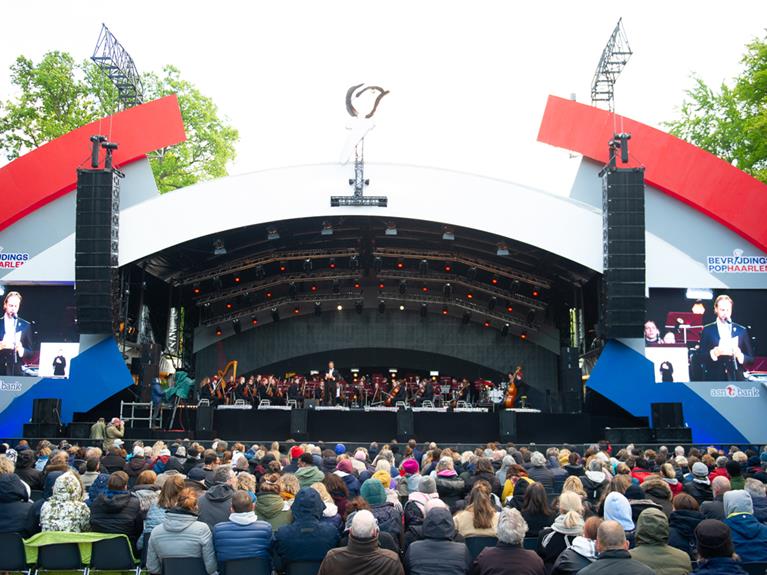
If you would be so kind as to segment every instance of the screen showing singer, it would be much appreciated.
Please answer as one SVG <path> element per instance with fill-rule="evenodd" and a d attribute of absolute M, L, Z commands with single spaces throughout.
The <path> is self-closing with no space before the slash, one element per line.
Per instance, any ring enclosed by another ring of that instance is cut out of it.
<path fill-rule="evenodd" d="M 753 360 L 753 355 L 750 339 L 747 328 L 732 321 L 733 301 L 729 295 L 723 294 L 717 297 L 714 304 L 715 321 L 704 326 L 701 334 L 700 345 L 700 350 L 705 368 L 705 380 L 710 381 L 728 381 L 743 380 L 743 365 Z"/>
<path fill-rule="evenodd" d="M 0 373 L 4 375 L 22 375 L 22 367 L 25 356 L 32 355 L 32 342 L 31 327 L 29 322 L 19 317 L 22 298 L 21 293 L 11 290 L 5 297 L 3 303 L 3 320 L 0 326 Z"/>

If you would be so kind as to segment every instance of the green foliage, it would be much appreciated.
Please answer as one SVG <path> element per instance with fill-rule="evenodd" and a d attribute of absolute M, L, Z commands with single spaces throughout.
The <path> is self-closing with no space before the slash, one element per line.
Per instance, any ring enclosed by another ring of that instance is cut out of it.
<path fill-rule="evenodd" d="M 695 87 L 689 90 L 681 108 L 681 117 L 667 124 L 671 133 L 707 150 L 729 162 L 735 161 L 738 167 L 762 181 L 767 183 L 767 41 L 759 39 L 748 44 L 746 53 L 741 60 L 745 70 L 735 80 L 732 87 L 724 84 L 716 91 L 709 87 L 699 78 L 695 78 Z"/>
<path fill-rule="evenodd" d="M 55 51 L 45 54 L 38 65 L 23 56 L 18 57 L 11 69 L 11 83 L 19 88 L 19 97 L 0 102 L 0 150 L 10 160 L 68 132 L 118 111 L 119 105 L 116 89 L 99 68 L 89 59 L 78 64 L 70 54 Z M 238 139 L 238 132 L 219 116 L 217 108 L 211 99 L 201 94 L 195 86 L 181 78 L 179 71 L 171 66 L 166 66 L 161 76 L 149 73 L 143 77 L 145 101 L 176 93 L 178 98 L 187 136 L 187 141 L 166 150 L 151 162 L 160 192 L 165 192 L 193 184 L 199 181 L 225 176 L 227 163 L 235 157 L 234 146 Z"/>

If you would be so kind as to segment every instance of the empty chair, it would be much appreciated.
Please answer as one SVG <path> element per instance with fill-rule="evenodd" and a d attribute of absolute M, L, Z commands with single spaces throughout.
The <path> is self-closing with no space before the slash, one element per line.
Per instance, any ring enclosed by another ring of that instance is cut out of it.
<path fill-rule="evenodd" d="M 81 570 L 87 574 L 87 568 L 83 565 L 78 543 L 61 543 L 59 544 L 50 544 L 39 547 L 36 573 L 40 571 L 77 571 Z"/>
<path fill-rule="evenodd" d="M 202 558 L 180 557 L 169 557 L 162 560 L 162 575 L 207 575 L 205 564 Z"/>
<path fill-rule="evenodd" d="M 0 547 L 3 551 L 0 554 L 0 572 L 5 572 L 22 571 L 27 573 L 31 572 L 30 566 L 27 564 L 23 540 L 20 534 L 16 533 L 0 533 Z"/>
<path fill-rule="evenodd" d="M 122 536 L 98 541 L 93 544 L 90 565 L 90 570 L 103 571 L 135 571 L 136 575 L 140 575 L 141 568 L 139 562 L 134 558 L 128 537 L 122 534 Z"/>
<path fill-rule="evenodd" d="M 497 543 L 497 538 L 488 536 L 477 536 L 473 537 L 466 537 L 464 541 L 473 561 L 485 547 L 494 547 Z"/>
<path fill-rule="evenodd" d="M 271 575 L 272 572 L 270 562 L 265 558 L 253 557 L 255 558 L 240 559 L 228 561 L 219 564 L 220 572 L 226 575 Z"/>

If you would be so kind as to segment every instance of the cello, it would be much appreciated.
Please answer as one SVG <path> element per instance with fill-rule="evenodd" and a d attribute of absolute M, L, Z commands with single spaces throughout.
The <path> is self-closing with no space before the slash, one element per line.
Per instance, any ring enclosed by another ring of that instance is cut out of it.
<path fill-rule="evenodd" d="M 517 366 L 516 370 L 514 372 L 509 379 L 509 382 L 506 390 L 503 404 L 505 409 L 510 409 L 514 407 L 516 400 L 518 392 L 517 388 L 516 383 L 517 376 L 521 374 L 522 370 L 521 366 Z"/>

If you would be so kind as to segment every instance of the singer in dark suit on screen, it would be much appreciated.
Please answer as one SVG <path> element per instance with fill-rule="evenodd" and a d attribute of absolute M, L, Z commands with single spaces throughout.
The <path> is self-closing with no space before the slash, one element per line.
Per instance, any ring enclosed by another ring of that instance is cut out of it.
<path fill-rule="evenodd" d="M 5 297 L 3 303 L 3 316 L 0 325 L 0 375 L 23 375 L 21 370 L 23 359 L 32 356 L 32 346 L 31 327 L 29 322 L 18 317 L 22 297 L 17 291 L 11 291 Z"/>
<path fill-rule="evenodd" d="M 748 330 L 744 326 L 734 323 L 731 318 L 733 306 L 733 300 L 727 295 L 721 295 L 716 298 L 714 308 L 717 320 L 703 327 L 700 342 L 700 352 L 705 370 L 705 380 L 710 381 L 735 381 L 744 379 L 743 370 L 744 364 L 753 362 L 753 354 Z"/>

